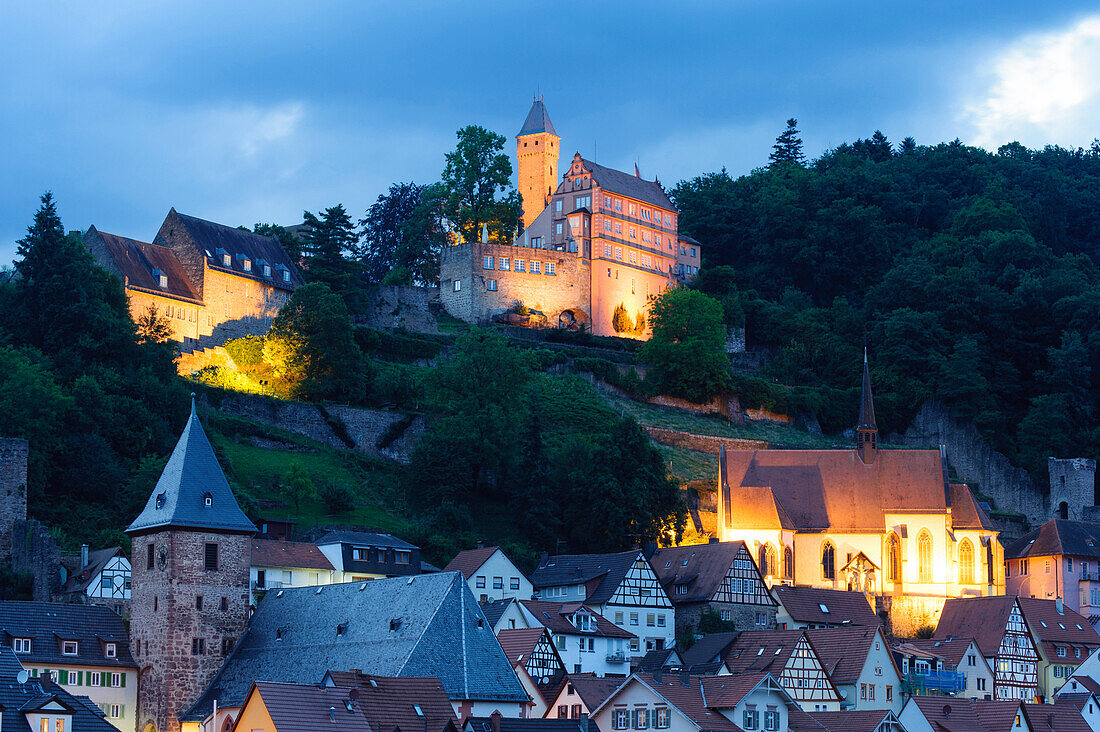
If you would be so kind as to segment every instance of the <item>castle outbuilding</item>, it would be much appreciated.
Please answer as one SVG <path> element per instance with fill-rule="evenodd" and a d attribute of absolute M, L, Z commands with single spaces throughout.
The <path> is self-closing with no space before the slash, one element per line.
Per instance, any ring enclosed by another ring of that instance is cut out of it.
<path fill-rule="evenodd" d="M 139 668 L 137 732 L 175 732 L 181 729 L 180 713 L 191 706 L 211 681 L 247 627 L 249 608 L 249 576 L 251 537 L 257 529 L 240 508 L 204 432 L 193 402 L 190 417 L 145 507 L 126 530 L 132 538 L 131 650 Z"/>

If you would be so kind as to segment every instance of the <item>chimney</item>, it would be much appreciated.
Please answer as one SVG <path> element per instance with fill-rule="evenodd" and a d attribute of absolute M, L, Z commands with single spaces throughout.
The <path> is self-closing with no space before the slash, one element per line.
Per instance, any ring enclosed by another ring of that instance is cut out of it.
<path fill-rule="evenodd" d="M 542 551 L 540 555 L 540 559 L 539 566 L 543 566 L 548 562 L 549 556 L 548 552 Z"/>
<path fill-rule="evenodd" d="M 686 671 L 681 671 L 680 676 L 680 681 L 683 686 L 690 686 L 691 681 L 690 680 L 690 672 Z"/>
<path fill-rule="evenodd" d="M 1063 598 L 1059 597 L 1055 600 L 1056 605 L 1055 605 L 1057 613 L 1060 615 L 1064 615 L 1064 603 Z"/>
<path fill-rule="evenodd" d="M 586 713 L 582 713 L 579 718 L 580 732 L 587 732 L 589 727 L 588 714 Z"/>
<path fill-rule="evenodd" d="M 945 718 L 949 717 L 952 711 L 952 709 L 950 705 L 945 704 L 943 707 L 943 714 Z"/>
<path fill-rule="evenodd" d="M 643 555 L 647 560 L 651 558 L 655 553 L 657 549 L 657 542 L 646 542 L 643 548 Z"/>
<path fill-rule="evenodd" d="M 501 712 L 498 710 L 494 710 L 490 716 L 490 721 L 492 732 L 500 732 L 502 716 Z"/>
<path fill-rule="evenodd" d="M 329 712 L 329 716 L 331 721 L 334 722 L 336 721 L 336 712 L 335 707 L 330 707 Z"/>
<path fill-rule="evenodd" d="M 659 685 L 662 681 L 662 670 L 659 666 L 658 668 L 654 669 L 652 673 L 653 681 Z"/>
<path fill-rule="evenodd" d="M 88 566 L 89 558 L 89 544 L 82 544 L 80 558 L 81 556 L 81 568 Z"/>

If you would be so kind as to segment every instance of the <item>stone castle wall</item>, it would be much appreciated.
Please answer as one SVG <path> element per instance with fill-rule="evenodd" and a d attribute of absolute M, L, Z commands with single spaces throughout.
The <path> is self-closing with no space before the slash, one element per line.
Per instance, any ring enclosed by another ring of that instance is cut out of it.
<path fill-rule="evenodd" d="M 29 446 L 27 440 L 12 438 L 0 438 L 0 564 L 8 563 L 12 557 L 13 528 L 16 522 L 27 519 L 27 493 Z"/>
<path fill-rule="evenodd" d="M 1095 511 L 1087 511 L 1096 506 L 1095 484 L 1096 470 L 1096 462 L 1090 459 L 1080 458 L 1062 459 L 1051 457 L 1047 459 L 1050 484 L 1049 504 L 1051 514 L 1060 517 L 1065 513 L 1065 517 L 1071 520 L 1094 520 Z"/>
<path fill-rule="evenodd" d="M 422 333 L 439 333 L 438 323 L 434 313 L 440 305 L 440 287 L 395 286 L 379 285 L 362 292 L 365 306 L 364 312 L 355 318 L 355 325 L 363 325 L 379 329 L 401 329 Z"/>
<path fill-rule="evenodd" d="M 138 731 L 151 722 L 159 732 L 176 732 L 181 728 L 177 716 L 193 704 L 215 675 L 247 626 L 249 607 L 249 573 L 251 542 L 249 536 L 173 530 L 134 536 L 132 548 L 131 650 L 141 672 L 139 680 Z M 215 572 L 204 569 L 206 543 L 218 544 L 218 567 Z M 148 566 L 148 547 L 152 544 L 154 553 L 153 569 Z M 200 653 L 195 645 L 195 639 L 204 641 Z M 202 596 L 202 607 L 198 609 L 198 596 Z M 163 548 L 165 561 L 159 559 Z"/>

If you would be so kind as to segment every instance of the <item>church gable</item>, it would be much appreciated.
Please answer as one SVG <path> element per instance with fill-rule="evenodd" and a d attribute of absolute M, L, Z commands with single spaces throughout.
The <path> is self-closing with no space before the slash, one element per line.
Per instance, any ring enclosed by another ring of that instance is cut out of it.
<path fill-rule="evenodd" d="M 624 577 L 607 602 L 613 605 L 671 608 L 672 604 L 661 585 L 657 575 L 643 555 L 639 553 Z"/>

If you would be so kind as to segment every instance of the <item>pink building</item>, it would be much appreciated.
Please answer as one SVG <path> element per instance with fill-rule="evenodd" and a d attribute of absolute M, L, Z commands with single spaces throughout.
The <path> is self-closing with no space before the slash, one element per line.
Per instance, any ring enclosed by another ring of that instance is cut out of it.
<path fill-rule="evenodd" d="M 1062 599 L 1067 607 L 1085 616 L 1100 614 L 1100 523 L 1053 519 L 1006 546 L 1005 553 L 1005 570 L 1006 594 L 1043 599 Z"/>

